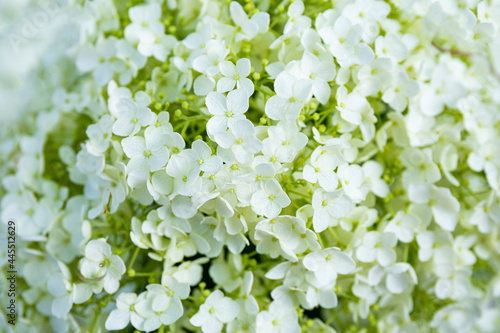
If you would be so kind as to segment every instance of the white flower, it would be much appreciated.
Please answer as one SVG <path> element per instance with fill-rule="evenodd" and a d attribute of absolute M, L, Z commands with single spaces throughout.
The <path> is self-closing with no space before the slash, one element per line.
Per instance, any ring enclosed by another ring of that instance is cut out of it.
<path fill-rule="evenodd" d="M 261 220 L 255 228 L 255 239 L 259 241 L 257 245 L 257 251 L 260 253 L 270 253 L 271 257 L 275 257 L 280 254 L 289 260 L 295 262 L 298 260 L 295 254 L 303 252 L 309 248 L 317 248 L 316 236 L 311 231 L 306 228 L 305 221 L 298 217 L 284 215 L 274 218 Z"/>
<path fill-rule="evenodd" d="M 395 75 L 392 83 L 390 87 L 386 90 L 382 96 L 382 100 L 390 105 L 395 111 L 402 112 L 407 107 L 408 103 L 408 98 L 416 96 L 419 92 L 419 86 L 414 80 L 410 79 L 406 73 L 402 71 Z"/>
<path fill-rule="evenodd" d="M 339 166 L 337 171 L 337 175 L 344 191 L 346 195 L 347 195 L 351 198 L 353 202 L 357 203 L 364 200 L 369 189 L 368 185 L 364 183 L 364 176 L 363 169 L 359 165 L 355 164 L 350 165 L 344 164 Z"/>
<path fill-rule="evenodd" d="M 243 280 L 240 275 L 242 266 L 241 256 L 229 255 L 227 261 L 222 258 L 215 260 L 211 265 L 209 270 L 209 274 L 215 283 L 221 286 L 225 292 L 229 293 L 234 291 L 241 285 Z"/>
<path fill-rule="evenodd" d="M 293 161 L 298 151 L 302 150 L 307 143 L 307 137 L 304 133 L 298 132 L 297 126 L 293 123 L 279 122 L 277 126 L 270 126 L 267 131 L 269 136 L 263 140 L 263 154 L 273 156 L 279 163 L 289 163 Z"/>
<path fill-rule="evenodd" d="M 334 170 L 341 164 L 345 163 L 342 154 L 334 149 L 330 150 L 316 149 L 311 156 L 311 165 L 305 165 L 303 171 L 303 178 L 312 183 L 317 183 L 326 191 L 331 192 L 337 189 L 338 185 L 338 178 Z"/>
<path fill-rule="evenodd" d="M 200 169 L 198 163 L 193 163 L 187 156 L 179 154 L 171 156 L 171 157 L 167 165 L 166 170 L 167 174 L 174 179 L 174 193 L 184 195 L 195 195 L 199 190 L 201 186 L 201 178 L 199 177 Z"/>
<path fill-rule="evenodd" d="M 314 209 L 313 222 L 313 227 L 316 232 L 320 232 L 331 226 L 336 226 L 339 219 L 346 216 L 354 206 L 352 200 L 346 195 L 342 189 L 335 190 L 330 192 L 325 191 L 322 189 L 318 189 L 313 193 L 312 204 Z"/>
<path fill-rule="evenodd" d="M 207 44 L 212 38 L 212 24 L 208 23 L 204 23 L 199 25 L 197 31 L 189 34 L 186 38 L 182 40 L 182 44 L 195 52 L 193 52 L 196 56 L 205 51 Z"/>
<path fill-rule="evenodd" d="M 112 134 L 111 133 L 111 129 L 114 122 L 111 116 L 105 114 L 99 121 L 98 123 L 90 125 L 87 129 L 86 133 L 89 138 L 89 140 L 86 145 L 89 153 L 96 155 L 101 155 L 108 149 L 110 142 Z"/>
<path fill-rule="evenodd" d="M 167 148 L 165 145 L 167 136 L 159 131 L 155 131 L 151 128 L 147 128 L 144 134 L 144 138 L 140 136 L 136 136 L 128 137 L 122 140 L 122 146 L 125 153 L 130 160 L 127 166 L 128 170 L 139 169 L 147 170 L 154 172 L 165 166 L 169 158 L 169 153 Z"/>
<path fill-rule="evenodd" d="M 293 2 L 292 2 L 288 8 L 287 14 L 289 18 L 283 30 L 285 34 L 289 33 L 293 33 L 300 34 L 300 32 L 311 27 L 311 18 L 307 16 L 303 15 L 305 8 L 303 1 L 298 0 Z"/>
<path fill-rule="evenodd" d="M 454 107 L 459 98 L 465 95 L 465 92 L 463 87 L 458 80 L 454 79 L 446 65 L 440 64 L 434 68 L 430 82 L 427 84 L 423 85 L 419 100 L 420 102 L 420 111 L 427 116 L 435 116 L 439 114 L 443 111 L 445 106 Z"/>
<path fill-rule="evenodd" d="M 364 96 L 376 96 L 379 91 L 385 91 L 389 86 L 392 80 L 392 73 L 391 75 L 392 64 L 391 60 L 387 58 L 377 58 L 370 64 L 362 66 L 359 68 L 357 75 L 359 82 L 355 89 L 355 90 L 360 92 Z"/>
<path fill-rule="evenodd" d="M 72 285 L 69 281 L 71 280 L 71 275 L 69 270 L 62 262 L 57 262 L 60 273 L 53 274 L 48 278 L 47 283 L 47 290 L 54 298 L 51 305 L 51 312 L 55 317 L 60 318 L 64 318 L 68 314 L 72 307 L 74 301 L 74 297 Z"/>
<path fill-rule="evenodd" d="M 229 49 L 225 46 L 224 42 L 217 40 L 210 40 L 206 46 L 206 54 L 203 54 L 194 59 L 193 64 L 193 68 L 197 71 L 201 73 L 205 74 L 209 76 L 213 76 L 219 73 L 219 65 L 225 58 L 229 52 Z"/>
<path fill-rule="evenodd" d="M 397 239 L 395 234 L 391 232 L 380 233 L 375 231 L 369 231 L 363 238 L 362 244 L 357 248 L 356 257 L 362 262 L 372 262 L 376 259 L 380 265 L 384 267 L 393 264 L 396 260 L 396 253 L 393 249 L 397 243 Z"/>
<path fill-rule="evenodd" d="M 252 195 L 251 202 L 252 208 L 259 214 L 271 218 L 278 216 L 283 208 L 288 206 L 291 202 L 290 200 L 277 181 L 273 179 L 273 180 L 263 183 L 262 189 L 256 192 Z"/>
<path fill-rule="evenodd" d="M 143 107 L 139 107 L 136 103 L 131 100 L 126 98 L 119 99 L 117 106 L 117 119 L 112 127 L 112 132 L 117 135 L 122 136 L 131 136 L 136 134 L 141 128 L 151 124 L 155 119 L 154 115 L 149 108 Z"/>
<path fill-rule="evenodd" d="M 445 299 L 449 298 L 454 299 L 461 299 L 470 293 L 472 287 L 469 281 L 471 273 L 469 269 L 460 268 L 456 268 L 451 265 L 443 264 L 436 267 L 436 274 L 438 278 L 435 285 L 434 289 L 436 296 L 440 299 Z"/>
<path fill-rule="evenodd" d="M 256 331 L 260 332 L 281 333 L 301 333 L 301 328 L 298 322 L 298 317 L 294 308 L 289 305 L 274 301 L 269 306 L 268 310 L 260 312 L 257 316 L 256 321 Z"/>
<path fill-rule="evenodd" d="M 490 204 L 486 201 L 481 201 L 474 207 L 474 211 L 470 218 L 470 223 L 477 226 L 479 231 L 482 233 L 487 233 L 491 231 L 495 224 L 500 224 L 500 206 L 498 203 Z"/>
<path fill-rule="evenodd" d="M 406 243 L 410 242 L 414 239 L 415 231 L 421 228 L 421 220 L 417 215 L 413 214 L 406 214 L 401 211 L 396 213 L 393 219 L 389 221 L 389 222 L 385 228 L 384 232 L 390 232 L 394 233 L 397 237 L 399 241 Z"/>
<path fill-rule="evenodd" d="M 449 259 L 449 255 L 452 250 L 452 237 L 450 232 L 442 230 L 437 230 L 435 231 L 425 231 L 418 234 L 416 238 L 419 249 L 418 254 L 419 260 L 425 262 L 434 257 L 435 261 L 447 261 L 440 258 Z"/>
<path fill-rule="evenodd" d="M 237 161 L 244 164 L 250 161 L 254 154 L 259 152 L 262 148 L 262 142 L 257 139 L 254 126 L 247 118 L 233 122 L 228 125 L 230 131 L 222 132 L 218 132 L 214 134 L 214 140 L 218 143 L 220 147 L 227 149 L 231 149 Z"/>
<path fill-rule="evenodd" d="M 337 89 L 336 97 L 337 101 L 337 108 L 340 112 L 342 119 L 351 124 L 359 126 L 362 133 L 363 139 L 365 142 L 369 142 L 375 135 L 375 128 L 374 123 L 378 120 L 375 116 L 372 108 L 364 96 L 357 92 L 348 93 L 346 86 L 342 86 Z"/>
<path fill-rule="evenodd" d="M 205 142 L 200 140 L 197 140 L 192 143 L 192 149 L 184 151 L 184 155 L 188 156 L 191 160 L 192 163 L 197 163 L 199 166 L 201 171 L 211 173 L 216 173 L 222 169 L 222 161 L 220 157 L 216 155 L 212 155 L 212 150 Z"/>
<path fill-rule="evenodd" d="M 249 19 L 242 7 L 238 2 L 232 1 L 230 4 L 230 14 L 233 21 L 236 25 L 240 28 L 236 35 L 236 42 L 245 39 L 251 39 L 255 37 L 258 33 L 263 33 L 267 32 L 269 28 L 270 18 L 268 13 L 262 12 L 256 13 Z"/>
<path fill-rule="evenodd" d="M 303 264 L 308 270 L 313 272 L 319 285 L 315 287 L 330 286 L 335 283 L 338 274 L 349 274 L 353 273 L 356 265 L 353 259 L 347 254 L 343 252 L 338 248 L 334 247 L 330 247 L 320 251 L 312 252 L 305 256 L 303 260 Z"/>
<path fill-rule="evenodd" d="M 216 333 L 221 332 L 224 323 L 229 323 L 235 319 L 239 311 L 239 304 L 228 297 L 225 297 L 221 290 L 216 290 L 211 293 L 200 307 L 198 312 L 189 320 L 191 324 L 196 327 L 201 327 L 203 333 Z"/>
<path fill-rule="evenodd" d="M 383 58 L 389 58 L 398 63 L 404 60 L 408 55 L 408 49 L 398 36 L 391 34 L 383 36 L 379 36 L 375 41 L 375 52 L 378 57 Z"/>
<path fill-rule="evenodd" d="M 389 194 L 389 187 L 385 181 L 380 178 L 383 174 L 383 167 L 378 162 L 374 161 L 366 161 L 362 166 L 364 175 L 366 180 L 370 185 L 370 190 L 376 195 L 383 198 Z"/>
<path fill-rule="evenodd" d="M 137 44 L 140 41 L 150 28 L 156 29 L 158 26 L 163 27 L 163 25 L 159 21 L 161 17 L 162 13 L 160 4 L 154 2 L 147 4 L 131 7 L 129 10 L 129 16 L 132 23 L 125 27 L 125 38 L 133 44 Z"/>
<path fill-rule="evenodd" d="M 106 321 L 105 326 L 107 330 L 119 330 L 124 329 L 128 325 L 130 321 L 135 322 L 139 322 L 142 320 L 135 312 L 134 306 L 137 300 L 137 295 L 134 293 L 120 293 L 116 301 L 117 308 L 112 311 L 109 315 Z"/>
<path fill-rule="evenodd" d="M 113 255 L 110 247 L 103 238 L 95 240 L 92 240 L 88 242 L 85 248 L 85 256 L 80 263 L 80 271 L 85 278 L 92 279 L 100 279 L 107 293 L 113 294 L 118 289 L 120 280 L 126 269 L 123 260 L 117 255 Z"/>
<path fill-rule="evenodd" d="M 211 135 L 220 132 L 225 132 L 228 126 L 236 121 L 246 119 L 244 113 L 248 110 L 249 104 L 247 91 L 243 89 L 237 89 L 228 93 L 227 98 L 217 92 L 210 92 L 206 98 L 206 103 L 209 113 L 213 115 L 206 124 L 207 132 Z"/>
<path fill-rule="evenodd" d="M 171 123 L 170 122 L 170 114 L 165 111 L 161 111 L 157 116 L 156 121 L 153 125 L 157 128 L 155 129 L 162 131 L 163 133 L 170 134 L 173 132 L 173 128 Z"/>
<path fill-rule="evenodd" d="M 303 105 L 308 98 L 312 90 L 312 82 L 309 80 L 299 80 L 289 73 L 283 72 L 277 76 L 274 85 L 276 95 L 272 96 L 267 102 L 265 106 L 265 112 L 268 117 L 274 120 L 288 120 L 294 122 L 298 117 L 301 109 Z"/>
<path fill-rule="evenodd" d="M 312 93 L 317 98 L 320 103 L 325 104 L 328 102 L 331 94 L 331 88 L 328 82 L 332 81 L 334 79 L 336 72 L 333 61 L 322 61 L 312 53 L 305 51 L 300 63 L 303 77 L 312 81 Z"/>
<path fill-rule="evenodd" d="M 333 26 L 322 27 L 318 32 L 323 40 L 327 45 L 341 67 L 348 67 L 354 64 L 364 65 L 370 63 L 374 58 L 374 51 L 366 44 L 360 42 L 362 37 L 362 30 L 360 24 L 353 25 L 349 19 L 344 16 L 338 17 Z"/>
<path fill-rule="evenodd" d="M 380 266 L 375 266 L 369 271 L 368 278 L 369 284 L 372 286 L 377 286 L 385 277 L 385 286 L 390 293 L 399 294 L 405 292 L 410 292 L 415 284 L 417 284 L 417 276 L 413 267 L 407 263 L 396 263 L 384 268 Z"/>
<path fill-rule="evenodd" d="M 138 50 L 140 54 L 146 57 L 153 56 L 158 60 L 164 62 L 177 42 L 176 38 L 173 36 L 164 34 L 164 25 L 155 25 L 150 27 L 150 29 L 144 31 L 143 35 L 138 45 Z"/>
<path fill-rule="evenodd" d="M 358 0 L 346 5 L 341 13 L 348 18 L 355 24 L 359 24 L 362 26 L 363 34 L 363 40 L 368 43 L 371 43 L 380 33 L 379 23 L 381 25 L 387 21 L 386 18 L 392 8 L 386 3 L 382 1 L 366 0 Z"/>
<path fill-rule="evenodd" d="M 112 58 L 115 54 L 116 50 L 116 38 L 101 39 L 97 44 L 95 50 L 92 48 L 84 48 L 80 51 L 76 60 L 76 64 L 79 70 L 83 72 L 93 71 L 93 75 L 97 83 L 102 86 L 108 83 L 113 78 L 113 67 Z"/>
<path fill-rule="evenodd" d="M 451 193 L 450 189 L 442 187 L 438 187 L 427 183 L 411 183 L 409 187 L 409 197 L 411 201 L 418 204 L 427 205 L 432 211 L 435 222 L 445 230 L 453 231 L 458 221 L 458 216 L 460 209 L 460 203 Z"/>
<path fill-rule="evenodd" d="M 453 245 L 454 251 L 457 258 L 457 264 L 460 265 L 470 266 L 475 264 L 477 260 L 475 255 L 470 249 L 476 242 L 477 238 L 476 235 L 472 235 L 468 236 L 464 235 L 460 235 L 455 238 Z"/>
<path fill-rule="evenodd" d="M 187 298 L 189 294 L 189 286 L 185 284 L 179 283 L 173 277 L 166 277 L 161 285 L 157 284 L 150 284 L 146 287 L 147 291 L 145 298 L 137 301 L 134 307 L 138 315 L 144 320 L 141 324 L 140 330 L 151 331 L 157 330 L 162 325 L 169 325 L 177 321 L 183 314 L 183 308 L 181 300 Z"/>
<path fill-rule="evenodd" d="M 403 151 L 401 158 L 402 164 L 408 168 L 403 172 L 404 182 L 419 182 L 434 183 L 440 180 L 441 176 L 439 168 L 434 162 L 432 158 L 432 148 L 426 148 L 422 150 L 417 148 L 408 148 Z"/>
<path fill-rule="evenodd" d="M 247 91 L 249 97 L 254 93 L 254 86 L 251 80 L 246 77 L 250 74 L 251 66 L 250 60 L 246 58 L 242 58 L 237 60 L 236 65 L 229 61 L 223 61 L 219 64 L 219 68 L 221 73 L 225 77 L 220 78 L 217 84 L 217 92 L 223 93 L 229 91 L 233 90 L 235 86 L 239 89 L 243 89 Z"/>

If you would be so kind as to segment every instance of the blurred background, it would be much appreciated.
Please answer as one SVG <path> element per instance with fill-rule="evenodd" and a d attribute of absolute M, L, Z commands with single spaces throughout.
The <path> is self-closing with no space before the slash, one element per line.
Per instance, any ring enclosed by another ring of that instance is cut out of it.
<path fill-rule="evenodd" d="M 59 65 L 65 61 L 59 57 L 72 51 L 71 46 L 78 41 L 78 31 L 76 22 L 80 19 L 77 14 L 68 10 L 68 5 L 74 0 L 1 0 L 0 6 L 0 136 L 8 134 L 12 125 L 27 112 L 38 112 L 45 109 L 52 96 L 43 93 L 49 87 L 59 83 L 62 78 L 64 67 Z"/>

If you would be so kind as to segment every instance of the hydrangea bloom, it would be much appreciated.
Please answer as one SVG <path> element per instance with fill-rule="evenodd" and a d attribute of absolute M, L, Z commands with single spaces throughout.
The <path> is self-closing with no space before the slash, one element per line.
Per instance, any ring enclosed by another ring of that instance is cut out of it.
<path fill-rule="evenodd" d="M 4 305 L 0 311 L 1 332 L 101 332 L 106 331 L 175 332 L 410 332 L 497 332 L 500 325 L 500 65 L 500 0 L 347 0 L 343 1 L 211 0 L 91 0 L 37 2 L 28 0 L 0 2 L 0 99 L 4 102 L 0 132 L 0 238 L 9 244 L 0 248 L 0 290 L 9 290 L 11 270 L 16 272 L 16 295 L 1 294 L 16 301 L 16 317 Z M 12 244 L 12 223 L 15 227 L 15 250 Z"/>

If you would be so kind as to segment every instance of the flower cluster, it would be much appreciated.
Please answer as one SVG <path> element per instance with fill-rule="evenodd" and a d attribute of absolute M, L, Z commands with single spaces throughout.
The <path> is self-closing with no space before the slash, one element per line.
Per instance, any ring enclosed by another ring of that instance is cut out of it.
<path fill-rule="evenodd" d="M 39 54 L 39 64 L 25 75 L 29 87 L 20 92 L 19 115 L 0 125 L 0 221 L 15 221 L 17 227 L 18 305 L 16 332 L 97 332 L 129 329 L 144 332 L 398 332 L 495 332 L 500 326 L 500 65 L 500 2 L 496 0 L 445 1 L 407 0 L 272 1 L 179 0 L 121 1 L 113 0 L 76 0 L 65 3 L 54 2 L 56 18 Z M 0 326 L 12 331 L 4 306 L 0 312 Z M 0 267 L 6 268 L 9 260 L 6 247 L 0 249 Z M 13 32 L 10 45 L 17 50 L 23 40 Z M 2 268 L 0 287 L 7 284 Z M 6 239 L 6 226 L 0 236 Z"/>

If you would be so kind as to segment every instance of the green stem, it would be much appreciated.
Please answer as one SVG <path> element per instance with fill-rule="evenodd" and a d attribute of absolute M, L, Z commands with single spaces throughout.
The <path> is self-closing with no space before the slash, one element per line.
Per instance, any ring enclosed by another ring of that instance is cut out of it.
<path fill-rule="evenodd" d="M 323 242 L 319 233 L 316 233 L 317 237 L 318 237 L 318 241 L 322 249 L 323 249 L 325 248 Z"/>
<path fill-rule="evenodd" d="M 409 243 L 406 243 L 404 249 L 404 255 L 403 262 L 407 262 L 408 261 L 409 247 Z"/>
<path fill-rule="evenodd" d="M 302 197 L 307 199 L 311 199 L 310 198 L 309 196 L 302 193 L 297 192 L 292 190 L 288 190 L 288 193 L 290 193 L 301 196 Z"/>
<path fill-rule="evenodd" d="M 138 246 L 135 251 L 129 264 L 128 269 L 131 269 L 133 265 L 140 250 L 140 249 Z"/>
<path fill-rule="evenodd" d="M 328 229 L 333 236 L 337 241 L 338 242 L 342 244 L 344 243 L 342 242 L 341 242 L 337 235 L 331 226 L 329 226 Z"/>
<path fill-rule="evenodd" d="M 353 296 L 343 293 L 337 292 L 336 294 L 339 296 L 351 299 L 352 300 L 358 301 L 357 300 L 357 298 Z"/>
<path fill-rule="evenodd" d="M 144 272 L 135 272 L 134 276 L 144 277 L 157 276 L 163 274 L 163 272 L 161 271 L 157 271 L 155 272 L 148 272 L 150 273 Z"/>
<path fill-rule="evenodd" d="M 186 120 L 186 122 L 183 127 L 181 132 L 181 136 L 184 137 L 185 137 L 185 133 L 190 123 L 190 120 Z"/>

